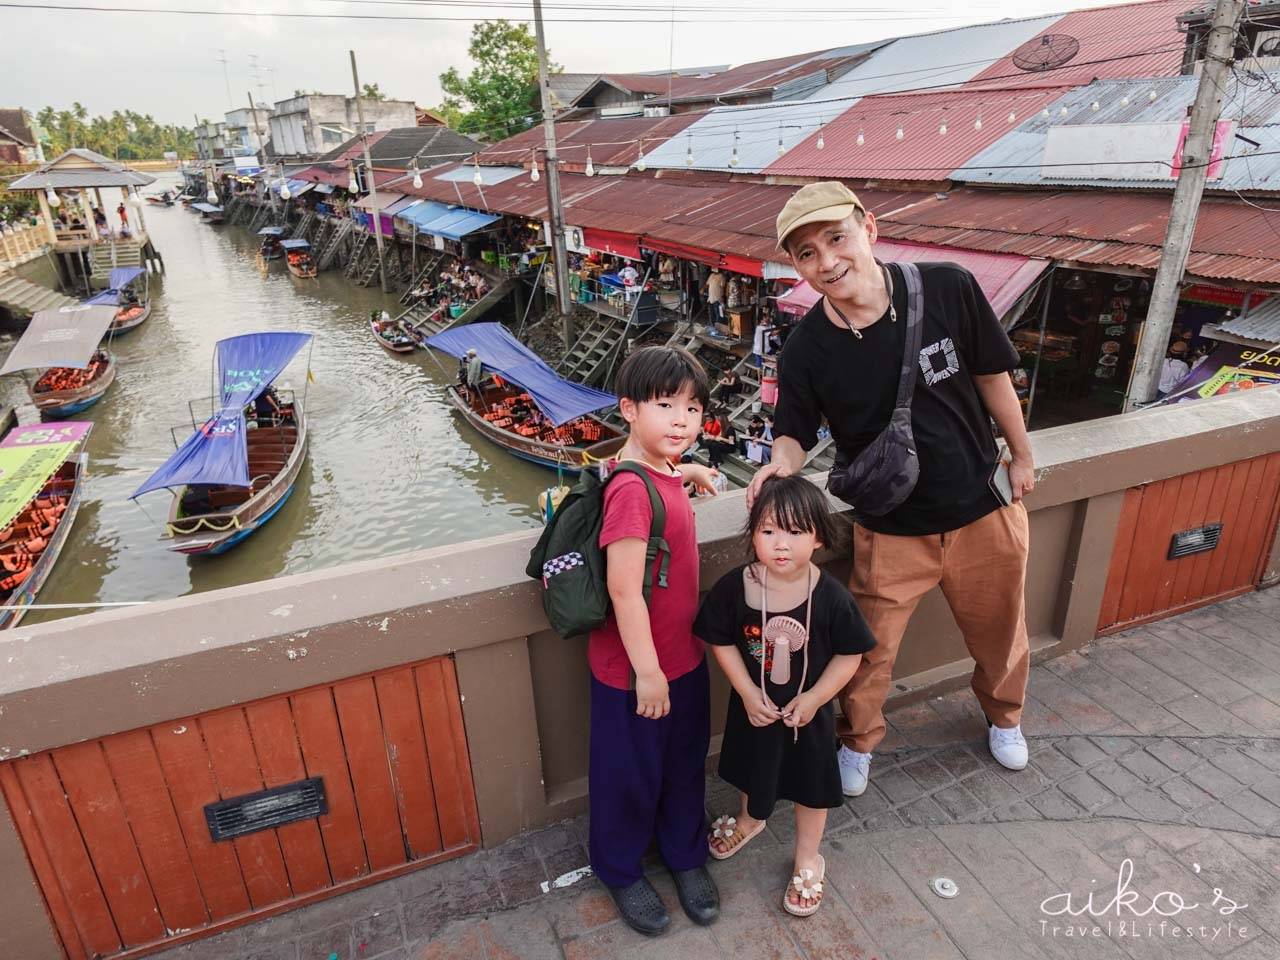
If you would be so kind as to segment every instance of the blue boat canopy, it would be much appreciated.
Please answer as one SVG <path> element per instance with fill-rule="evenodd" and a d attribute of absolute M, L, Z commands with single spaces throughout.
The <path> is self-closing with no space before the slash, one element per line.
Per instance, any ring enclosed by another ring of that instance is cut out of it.
<path fill-rule="evenodd" d="M 189 484 L 223 484 L 242 487 L 252 486 L 248 472 L 244 409 L 276 379 L 302 346 L 311 340 L 310 333 L 266 332 L 243 335 L 218 341 L 216 348 L 220 387 L 220 409 L 185 441 L 179 449 L 129 497 L 133 499 L 156 489 L 180 487 Z"/>
<path fill-rule="evenodd" d="M 132 281 L 145 274 L 145 268 L 134 266 L 120 267 L 111 269 L 109 277 L 109 289 L 121 290 Z"/>
<path fill-rule="evenodd" d="M 268 226 L 260 229 L 257 233 L 258 236 L 269 236 L 280 237 L 285 233 L 285 229 L 280 226 Z"/>
<path fill-rule="evenodd" d="M 120 302 L 119 290 L 109 288 L 83 301 L 83 303 L 90 305 L 99 305 L 118 306 Z"/>
<path fill-rule="evenodd" d="M 191 204 L 192 209 L 195 209 L 203 213 L 222 213 L 223 207 L 205 202 L 200 202 Z"/>
<path fill-rule="evenodd" d="M 298 250 L 309 249 L 310 245 L 309 241 L 303 238 L 292 238 L 283 240 L 281 244 L 282 248 L 286 250 Z"/>
<path fill-rule="evenodd" d="M 544 361 L 514 337 L 506 327 L 498 323 L 477 323 L 439 333 L 427 339 L 426 344 L 456 358 L 461 358 L 473 347 L 485 368 L 522 387 L 529 393 L 540 410 L 557 426 L 616 403 L 618 399 L 612 394 L 565 380 L 557 375 Z"/>

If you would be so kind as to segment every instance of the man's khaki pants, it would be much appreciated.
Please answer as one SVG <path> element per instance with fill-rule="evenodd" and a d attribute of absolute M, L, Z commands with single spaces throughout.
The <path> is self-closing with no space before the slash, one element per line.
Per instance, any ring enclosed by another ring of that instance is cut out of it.
<path fill-rule="evenodd" d="M 955 531 L 927 536 L 898 536 L 875 533 L 855 525 L 850 588 L 877 642 L 876 647 L 865 654 L 856 674 L 840 695 L 843 713 L 837 730 L 845 746 L 868 754 L 885 737 L 886 725 L 882 710 L 890 686 L 893 667 L 906 625 L 921 598 L 936 585 L 940 586 L 976 664 L 971 685 L 988 720 L 1000 728 L 1019 725 L 1029 671 L 1029 645 L 1024 616 L 1024 586 L 1028 548 L 1028 517 L 1022 503 L 995 511 Z"/>

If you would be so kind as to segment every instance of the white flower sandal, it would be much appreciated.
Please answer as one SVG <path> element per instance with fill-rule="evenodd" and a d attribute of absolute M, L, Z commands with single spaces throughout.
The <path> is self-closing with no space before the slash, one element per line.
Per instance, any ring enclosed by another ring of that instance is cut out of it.
<path fill-rule="evenodd" d="M 765 828 L 765 821 L 758 821 L 756 826 L 750 833 L 746 833 L 737 826 L 736 818 L 728 815 L 722 815 L 712 822 L 708 840 L 709 853 L 712 858 L 719 860 L 725 860 L 733 856 Z M 724 849 L 717 849 L 715 840 L 719 840 L 726 845 Z"/>
<path fill-rule="evenodd" d="M 795 875 L 784 891 L 782 901 L 783 909 L 795 917 L 807 917 L 816 913 L 820 906 L 825 878 L 825 859 L 820 856 L 821 869 L 816 878 L 812 870 L 805 868 Z M 793 890 L 798 892 L 800 900 L 799 904 L 791 903 L 790 896 Z"/>

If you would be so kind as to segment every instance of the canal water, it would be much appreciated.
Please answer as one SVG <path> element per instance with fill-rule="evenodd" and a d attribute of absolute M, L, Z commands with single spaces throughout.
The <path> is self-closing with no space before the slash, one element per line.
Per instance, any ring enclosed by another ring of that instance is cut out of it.
<path fill-rule="evenodd" d="M 538 526 L 536 494 L 554 482 L 555 474 L 516 459 L 483 440 L 453 414 L 443 391 L 457 364 L 443 356 L 444 371 L 426 352 L 392 356 L 374 342 L 366 320 L 371 309 L 397 310 L 395 299 L 350 283 L 336 270 L 312 280 L 295 279 L 278 260 L 263 270 L 256 261 L 257 240 L 242 226 L 211 227 L 179 206 L 145 209 L 146 225 L 164 259 L 166 274 L 151 279 L 153 313 L 146 323 L 113 344 L 119 360 L 117 380 L 98 404 L 75 418 L 92 420 L 89 473 L 79 517 L 38 602 L 60 604 L 161 599 Z M 210 396 L 213 346 L 221 338 L 256 331 L 304 331 L 314 336 L 309 365 L 315 381 L 307 384 L 305 348 L 276 384 L 306 394 L 311 449 L 293 496 L 264 528 L 223 556 L 192 559 L 168 550 L 159 537 L 171 497 L 161 490 L 132 503 L 128 496 L 174 451 L 173 426 L 180 442 L 192 431 L 188 400 Z M 21 423 L 38 419 L 17 375 L 0 384 L 0 400 L 18 407 Z M 84 611 L 36 611 L 23 620 L 28 624 Z M 0 336 L 0 357 L 9 350 L 17 334 Z"/>

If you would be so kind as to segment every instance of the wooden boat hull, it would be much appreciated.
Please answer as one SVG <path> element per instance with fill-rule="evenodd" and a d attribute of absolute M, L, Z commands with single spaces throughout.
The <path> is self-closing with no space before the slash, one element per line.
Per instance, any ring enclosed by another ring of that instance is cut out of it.
<path fill-rule="evenodd" d="M 497 427 L 475 412 L 467 401 L 460 395 L 456 386 L 450 386 L 447 391 L 450 401 L 467 422 L 488 439 L 518 458 L 551 469 L 560 469 L 567 473 L 576 474 L 593 460 L 609 459 L 625 444 L 626 437 L 622 435 L 609 437 L 588 446 L 565 446 L 525 437 Z M 590 417 L 610 432 L 614 432 L 595 417 Z"/>
<path fill-rule="evenodd" d="M 105 370 L 95 379 L 81 388 L 72 390 L 44 391 L 36 393 L 33 388 L 28 390 L 32 401 L 39 411 L 43 419 L 62 419 L 80 412 L 96 404 L 102 397 L 113 382 L 116 374 L 116 357 L 109 353 L 109 362 Z"/>
<path fill-rule="evenodd" d="M 416 348 L 415 344 L 411 339 L 404 342 L 396 343 L 389 341 L 379 333 L 375 327 L 375 322 L 371 319 L 369 322 L 370 329 L 376 341 L 386 350 L 391 353 L 399 354 L 412 353 Z"/>
<path fill-rule="evenodd" d="M 117 336 L 134 330 L 148 319 L 152 309 L 149 301 L 143 305 L 142 313 L 134 318 L 122 321 L 117 318 L 108 329 L 108 336 Z"/>
<path fill-rule="evenodd" d="M 314 264 L 305 267 L 292 263 L 288 263 L 288 270 L 292 275 L 301 279 L 313 279 L 317 277 L 317 271 Z"/>
<path fill-rule="evenodd" d="M 308 436 L 306 419 L 301 402 L 295 400 L 293 405 L 297 436 L 287 462 L 268 484 L 243 503 L 231 509 L 195 517 L 179 517 L 179 510 L 186 487 L 175 491 L 165 535 L 172 539 L 168 549 L 184 554 L 211 556 L 225 553 L 254 533 L 279 511 L 292 494 L 307 453 Z"/>
<path fill-rule="evenodd" d="M 4 606 L 18 608 L 0 610 L 0 629 L 12 628 L 18 625 L 50 574 L 64 545 L 68 539 L 81 503 L 84 476 L 87 470 L 88 454 L 81 451 L 73 455 L 75 466 L 75 477 L 69 502 L 48 544 L 37 560 L 30 576 L 6 598 L 0 598 Z"/>

